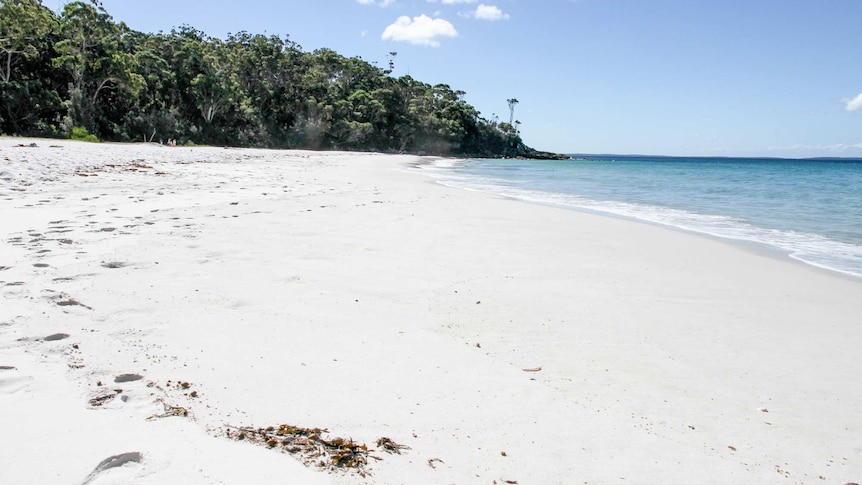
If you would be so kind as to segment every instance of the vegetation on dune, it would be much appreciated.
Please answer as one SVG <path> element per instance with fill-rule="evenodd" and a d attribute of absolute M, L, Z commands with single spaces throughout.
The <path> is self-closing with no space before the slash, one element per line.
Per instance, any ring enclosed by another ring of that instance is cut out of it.
<path fill-rule="evenodd" d="M 155 141 L 172 139 L 181 144 L 205 144 L 264 147 L 393 151 L 418 153 L 483 156 L 520 156 L 536 153 L 524 145 L 514 124 L 485 119 L 463 99 L 465 94 L 444 84 L 430 85 L 407 76 L 393 77 L 395 52 L 389 52 L 386 70 L 358 58 L 348 58 L 326 48 L 308 52 L 287 38 L 241 32 L 220 40 L 186 25 L 165 33 L 140 33 L 114 21 L 97 0 L 69 2 L 58 15 L 36 0 L 0 0 L 0 132 L 7 134 L 57 136 L 116 141 Z M 509 100 L 511 113 L 517 100 Z"/>

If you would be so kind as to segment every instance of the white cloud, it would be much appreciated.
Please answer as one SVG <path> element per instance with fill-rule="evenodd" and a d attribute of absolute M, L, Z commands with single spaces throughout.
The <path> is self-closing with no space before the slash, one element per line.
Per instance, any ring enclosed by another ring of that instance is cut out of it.
<path fill-rule="evenodd" d="M 855 97 L 856 98 L 850 99 L 845 99 L 844 102 L 846 103 L 845 107 L 846 111 L 862 111 L 862 92 Z"/>
<path fill-rule="evenodd" d="M 474 3 L 479 0 L 426 0 L 429 2 L 435 3 L 439 1 L 440 1 L 444 4 L 451 4 L 470 3 Z"/>
<path fill-rule="evenodd" d="M 457 37 L 458 33 L 454 26 L 449 22 L 441 18 L 431 18 L 423 14 L 418 17 L 411 18 L 407 16 L 401 16 L 392 24 L 386 27 L 381 37 L 384 40 L 390 40 L 422 45 L 428 45 L 434 47 L 439 47 L 440 43 L 437 39 L 441 37 Z"/>
<path fill-rule="evenodd" d="M 495 6 L 491 5 L 480 4 L 472 15 L 474 17 L 478 19 L 491 21 L 506 20 L 511 17 L 507 14 L 503 13 L 501 9 Z"/>

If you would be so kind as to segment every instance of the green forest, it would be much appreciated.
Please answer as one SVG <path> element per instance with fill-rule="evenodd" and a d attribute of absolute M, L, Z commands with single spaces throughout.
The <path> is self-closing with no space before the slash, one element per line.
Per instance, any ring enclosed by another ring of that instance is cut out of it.
<path fill-rule="evenodd" d="M 526 148 L 519 135 L 518 122 L 486 119 L 464 99 L 465 93 L 444 84 L 430 85 L 406 76 L 393 76 L 397 52 L 388 53 L 386 67 L 380 67 L 356 57 L 345 57 L 325 47 L 308 53 L 287 37 L 240 32 L 219 40 L 185 24 L 166 33 L 142 33 L 114 20 L 98 0 L 69 2 L 58 15 L 36 0 L 0 0 L 0 134 L 63 137 L 94 141 L 149 142 L 172 139 L 178 143 L 252 147 L 355 150 L 495 157 L 522 156 L 540 158 L 553 155 Z M 507 100 L 512 111 L 518 100 Z"/>

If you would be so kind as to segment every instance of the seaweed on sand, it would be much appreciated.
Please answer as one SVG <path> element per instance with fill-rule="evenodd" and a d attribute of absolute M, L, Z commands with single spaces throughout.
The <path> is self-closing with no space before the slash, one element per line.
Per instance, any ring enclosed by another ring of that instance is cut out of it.
<path fill-rule="evenodd" d="M 326 439 L 323 434 L 329 433 L 328 429 L 308 428 L 284 424 L 277 427 L 273 426 L 262 428 L 228 426 L 226 433 L 229 438 L 235 440 L 243 440 L 262 445 L 298 456 L 304 464 L 330 470 L 341 469 L 353 469 L 364 478 L 369 472 L 365 469 L 369 457 L 378 460 L 382 458 L 370 455 L 371 450 L 364 444 L 357 443 L 351 439 L 338 438 Z M 407 446 L 400 445 L 387 438 L 381 438 L 378 443 L 385 451 L 407 449 Z"/>
<path fill-rule="evenodd" d="M 391 454 L 401 454 L 401 450 L 408 450 L 412 448 L 398 443 L 387 437 L 381 437 L 376 442 L 377 446 L 383 450 Z"/>

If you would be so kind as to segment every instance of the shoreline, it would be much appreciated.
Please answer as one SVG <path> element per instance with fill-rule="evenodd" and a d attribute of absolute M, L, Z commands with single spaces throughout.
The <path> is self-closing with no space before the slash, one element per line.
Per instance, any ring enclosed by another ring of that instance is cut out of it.
<path fill-rule="evenodd" d="M 64 141 L 62 149 L 12 147 L 0 138 L 0 172 L 21 169 L 20 182 L 0 182 L 0 208 L 9 216 L 0 235 L 0 368 L 0 401 L 0 425 L 16 438 L 0 445 L 12 465 L 0 470 L 3 483 L 87 483 L 88 478 L 141 483 L 438 483 L 661 483 L 824 483 L 860 481 L 862 384 L 855 378 L 862 286 L 854 280 L 686 232 L 443 186 L 405 166 L 422 158 L 381 154 L 139 146 L 95 146 Z M 223 438 L 223 426 L 267 426 L 282 424 L 329 428 L 330 433 L 370 445 L 383 436 L 412 448 L 368 464 L 369 476 L 308 470 L 291 456 Z M 96 471 L 102 459 L 138 451 L 142 459 Z M 146 418 L 165 412 L 162 402 L 188 409 L 189 417 Z M 98 407 L 92 399 L 116 394 Z"/>
<path fill-rule="evenodd" d="M 600 217 L 606 217 L 638 224 L 643 224 L 682 234 L 690 235 L 730 245 L 759 256 L 766 257 L 787 263 L 796 264 L 823 274 L 843 278 L 855 283 L 862 283 L 862 277 L 853 273 L 823 266 L 800 259 L 794 258 L 789 250 L 781 248 L 762 242 L 751 241 L 713 234 L 634 217 L 589 208 L 548 204 L 526 200 L 508 196 L 499 196 L 526 203 L 542 205 L 594 215 Z"/>
<path fill-rule="evenodd" d="M 549 201 L 533 198 L 523 195 L 515 195 L 484 187 L 475 187 L 459 185 L 454 179 L 448 179 L 447 175 L 439 173 L 426 174 L 425 176 L 431 178 L 441 185 L 454 188 L 487 194 L 492 196 L 515 200 L 537 205 L 564 209 L 603 217 L 607 217 L 665 228 L 673 231 L 701 236 L 709 239 L 727 242 L 756 253 L 788 260 L 847 278 L 853 281 L 862 282 L 862 274 L 811 261 L 802 256 L 796 256 L 796 251 L 781 246 L 776 243 L 744 238 L 676 225 L 672 223 L 616 212 L 609 210 L 568 203 Z M 417 165 L 413 168 L 420 170 L 424 167 L 432 167 L 439 166 L 432 162 L 422 165 Z M 451 159 L 455 162 L 465 161 L 468 159 Z M 475 177 L 470 174 L 465 177 Z M 824 237 L 816 234 L 812 236 Z M 502 190 L 502 186 L 496 188 Z"/>

